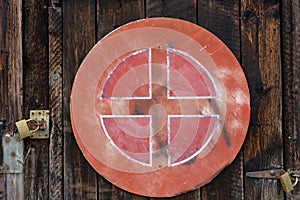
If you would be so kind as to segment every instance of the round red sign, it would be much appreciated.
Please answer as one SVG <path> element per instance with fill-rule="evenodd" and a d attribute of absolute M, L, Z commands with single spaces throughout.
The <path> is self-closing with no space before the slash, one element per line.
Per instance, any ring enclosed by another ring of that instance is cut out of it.
<path fill-rule="evenodd" d="M 162 197 L 173 196 L 201 186 L 207 183 L 235 158 L 244 140 L 248 127 L 250 112 L 248 87 L 244 74 L 238 62 L 228 48 L 216 36 L 204 29 L 192 23 L 176 19 L 164 18 L 151 18 L 130 23 L 115 30 L 98 42 L 86 57 L 79 69 L 74 82 L 71 100 L 71 113 L 72 125 L 77 142 L 85 157 L 96 171 L 118 187 L 137 194 L 155 197 Z"/>

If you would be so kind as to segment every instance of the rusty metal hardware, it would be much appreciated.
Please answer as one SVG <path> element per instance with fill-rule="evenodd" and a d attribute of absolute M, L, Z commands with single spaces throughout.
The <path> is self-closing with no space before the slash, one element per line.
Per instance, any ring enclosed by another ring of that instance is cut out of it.
<path fill-rule="evenodd" d="M 30 113 L 30 119 L 26 120 L 24 119 L 17 122 L 16 123 L 17 128 L 21 138 L 29 137 L 32 139 L 45 139 L 49 138 L 49 110 L 31 110 Z"/>
<path fill-rule="evenodd" d="M 272 170 L 267 170 L 248 172 L 246 173 L 246 177 L 253 178 L 257 178 L 276 179 L 280 179 L 282 186 L 284 191 L 288 193 L 292 191 L 299 181 L 300 175 L 300 171 L 298 170 L 290 170 L 286 171 L 283 169 L 270 169 Z"/>
<path fill-rule="evenodd" d="M 5 134 L 2 138 L 3 158 L 2 173 L 23 173 L 23 156 L 24 146 L 23 142 L 19 136 L 15 135 Z"/>
<path fill-rule="evenodd" d="M 281 175 L 283 175 L 286 171 L 283 169 L 269 169 L 271 170 L 254 171 L 245 173 L 246 177 L 253 178 L 258 178 L 275 179 L 279 179 Z M 300 177 L 300 171 L 298 170 L 288 170 L 289 175 L 293 177 Z"/>
<path fill-rule="evenodd" d="M 39 130 L 30 135 L 30 138 L 33 139 L 48 139 L 49 137 L 49 130 L 50 118 L 49 114 L 50 114 L 49 110 L 30 110 L 30 117 L 31 119 L 35 119 L 38 122 Z M 37 125 L 33 123 L 34 124 L 29 124 L 29 128 L 34 128 L 34 125 Z"/>
<path fill-rule="evenodd" d="M 281 175 L 282 175 L 286 172 L 285 171 L 284 169 L 273 169 L 269 170 L 265 170 L 259 171 L 248 172 L 244 175 L 246 175 L 246 177 L 255 178 L 260 178 L 275 179 L 279 179 Z"/>

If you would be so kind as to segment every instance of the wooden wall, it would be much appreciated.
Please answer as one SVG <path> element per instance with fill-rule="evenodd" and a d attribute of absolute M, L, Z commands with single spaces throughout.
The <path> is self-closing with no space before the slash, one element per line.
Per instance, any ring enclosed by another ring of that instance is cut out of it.
<path fill-rule="evenodd" d="M 247 77 L 251 96 L 251 120 L 248 134 L 243 147 L 234 162 L 218 175 L 212 182 L 201 188 L 170 199 L 226 200 L 259 199 L 284 199 L 285 197 L 278 180 L 245 178 L 245 172 L 276 168 L 300 169 L 300 13 L 300 1 L 295 0 L 121 0 L 0 0 L 0 119 L 6 124 L 1 134 L 16 132 L 14 122 L 22 118 L 27 118 L 31 109 L 50 109 L 52 122 L 50 139 L 42 140 L 25 139 L 25 154 L 29 153 L 24 165 L 24 175 L 6 175 L 3 195 L 4 199 L 99 199 L 124 199 L 147 200 L 153 199 L 131 194 L 112 185 L 94 171 L 83 157 L 74 139 L 70 122 L 69 109 L 71 86 L 77 70 L 86 54 L 98 40 L 117 27 L 131 21 L 143 18 L 163 16 L 182 19 L 196 23 L 209 30 L 221 39 L 229 47 L 240 62 Z M 24 189 L 16 183 L 24 179 Z M 299 185 L 293 193 L 300 195 Z M 21 196 L 14 196 L 19 190 Z M 12 179 L 16 181 L 9 184 Z"/>

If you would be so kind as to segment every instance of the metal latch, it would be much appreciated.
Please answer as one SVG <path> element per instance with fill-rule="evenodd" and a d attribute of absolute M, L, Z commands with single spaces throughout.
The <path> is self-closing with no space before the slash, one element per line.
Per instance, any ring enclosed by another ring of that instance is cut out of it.
<path fill-rule="evenodd" d="M 39 124 L 39 128 L 38 131 L 34 132 L 30 137 L 32 139 L 45 139 L 49 138 L 49 123 L 50 119 L 49 112 L 50 114 L 49 110 L 30 110 L 30 118 L 33 119 L 37 120 Z M 34 129 L 34 126 L 29 125 L 29 129 Z"/>
<path fill-rule="evenodd" d="M 22 138 L 29 137 L 32 139 L 45 139 L 49 138 L 49 110 L 30 110 L 30 119 L 26 120 L 21 120 L 15 123 L 20 134 L 21 139 Z"/>
<path fill-rule="evenodd" d="M 246 177 L 255 178 L 274 179 L 280 179 L 284 191 L 288 193 L 290 193 L 296 185 L 298 183 L 300 176 L 300 171 L 296 170 L 290 170 L 286 171 L 283 169 L 272 169 L 270 170 L 266 170 L 249 172 L 245 173 Z"/>
<path fill-rule="evenodd" d="M 23 173 L 23 156 L 24 146 L 23 142 L 18 135 L 16 135 L 4 134 L 2 138 L 3 158 L 2 173 Z"/>
<path fill-rule="evenodd" d="M 273 169 L 269 170 L 265 170 L 259 171 L 248 172 L 244 175 L 246 175 L 246 177 L 254 178 L 258 178 L 275 179 L 279 179 L 281 175 L 282 175 L 286 172 L 285 171 L 284 169 Z"/>

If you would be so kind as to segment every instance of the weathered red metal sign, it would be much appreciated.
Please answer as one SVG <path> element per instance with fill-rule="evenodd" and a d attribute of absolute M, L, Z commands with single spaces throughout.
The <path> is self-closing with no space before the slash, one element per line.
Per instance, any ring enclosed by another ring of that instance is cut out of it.
<path fill-rule="evenodd" d="M 194 24 L 181 20 L 166 18 L 152 18 L 138 21 L 122 26 L 109 34 L 97 43 L 84 60 L 78 72 L 74 82 L 71 100 L 71 116 L 73 129 L 77 142 L 85 157 L 97 172 L 117 186 L 131 192 L 142 195 L 156 197 L 162 197 L 173 196 L 201 186 L 209 182 L 226 166 L 233 161 L 243 143 L 248 127 L 250 112 L 248 87 L 244 74 L 238 62 L 228 48 L 216 36 L 204 29 Z"/>

